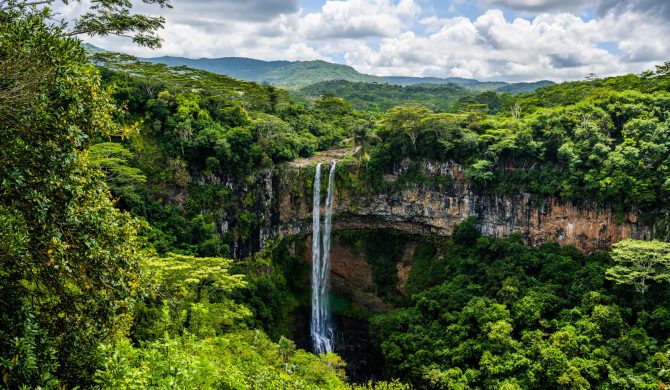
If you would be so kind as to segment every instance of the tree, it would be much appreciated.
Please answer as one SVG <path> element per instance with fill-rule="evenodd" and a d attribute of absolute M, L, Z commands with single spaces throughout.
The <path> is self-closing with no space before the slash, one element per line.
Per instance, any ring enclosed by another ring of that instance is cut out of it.
<path fill-rule="evenodd" d="M 616 264 L 614 267 L 609 268 L 606 272 L 608 278 L 622 284 L 628 284 L 633 285 L 636 291 L 642 295 L 649 289 L 648 281 L 660 282 L 665 281 L 670 281 L 670 244 L 655 240 L 651 241 L 631 240 L 625 240 L 613 245 L 612 257 Z"/>
<path fill-rule="evenodd" d="M 656 72 L 655 70 L 656 75 L 661 76 L 670 76 L 670 62 L 666 62 L 662 65 L 656 65 Z"/>
<path fill-rule="evenodd" d="M 318 110 L 333 116 L 341 116 L 349 114 L 353 109 L 352 104 L 346 101 L 331 94 L 324 94 L 320 99 L 315 102 L 315 105 Z"/>
<path fill-rule="evenodd" d="M 594 82 L 598 80 L 599 79 L 598 75 L 592 72 L 591 71 L 585 78 L 586 81 L 590 82 Z"/>
<path fill-rule="evenodd" d="M 80 17 L 70 21 L 62 20 L 57 34 L 62 37 L 70 37 L 83 35 L 94 36 L 102 36 L 113 35 L 131 38 L 136 44 L 153 48 L 160 47 L 162 40 L 154 33 L 164 27 L 165 18 L 131 13 L 133 2 L 126 0 L 92 0 L 79 7 L 87 7 Z M 81 0 L 0 0 L 0 14 L 11 14 L 24 13 L 41 6 L 52 6 L 58 3 L 62 3 L 66 5 L 74 3 L 81 3 Z M 154 4 L 164 8 L 171 8 L 170 0 L 141 0 L 146 4 Z M 42 12 L 43 18 L 54 19 L 46 7 L 46 12 Z"/>
<path fill-rule="evenodd" d="M 3 381 L 8 388 L 50 386 L 60 381 L 60 387 L 87 386 L 97 363 L 95 349 L 98 341 L 126 331 L 137 284 L 138 264 L 144 254 L 138 237 L 139 221 L 114 208 L 100 171 L 90 166 L 87 151 L 93 139 L 122 134 L 122 129 L 111 120 L 117 112 L 95 69 L 88 63 L 78 40 L 62 37 L 60 27 L 45 25 L 42 14 L 16 15 L 9 19 L 6 13 L 0 13 L 0 59 L 14 63 L 20 58 L 26 67 L 11 67 L 3 70 L 8 78 L 19 83 L 23 71 L 45 70 L 34 83 L 27 86 L 19 106 L 0 106 L 6 120 L 0 121 L 0 253 L 0 367 Z"/>
<path fill-rule="evenodd" d="M 132 157 L 132 153 L 119 143 L 109 142 L 104 142 L 91 146 L 90 151 L 90 164 L 100 169 L 105 173 L 105 180 L 113 194 L 123 200 L 127 206 L 133 206 L 139 204 L 142 200 L 140 196 L 137 192 L 139 186 L 145 183 L 147 179 L 140 169 L 130 166 L 129 161 Z"/>
<path fill-rule="evenodd" d="M 416 149 L 416 143 L 419 136 L 425 129 L 423 120 L 433 113 L 429 108 L 416 105 L 406 105 L 393 108 L 386 114 L 382 121 L 383 133 L 393 134 L 398 132 L 407 136 L 411 143 L 412 149 Z"/>
<path fill-rule="evenodd" d="M 233 327 L 251 314 L 248 309 L 229 298 L 233 290 L 245 287 L 246 283 L 242 275 L 231 275 L 229 271 L 231 260 L 215 257 L 198 257 L 170 254 L 165 257 L 155 257 L 147 260 L 144 264 L 144 271 L 148 275 L 149 285 L 153 295 L 170 309 L 172 318 L 179 319 L 187 313 L 189 318 L 190 332 L 197 335 L 220 333 L 225 329 Z M 175 322 L 175 334 L 182 333 L 182 319 Z"/>
<path fill-rule="evenodd" d="M 495 175 L 493 171 L 493 164 L 491 161 L 483 159 L 478 160 L 469 167 L 466 172 L 466 175 L 474 181 L 478 183 L 485 183 L 494 179 Z"/>
<path fill-rule="evenodd" d="M 522 109 L 519 103 L 517 102 L 515 102 L 511 109 L 511 112 L 514 119 L 519 120 L 521 117 Z"/>
<path fill-rule="evenodd" d="M 374 133 L 374 125 L 371 121 L 363 119 L 358 119 L 354 124 L 352 128 L 354 143 L 356 149 L 355 152 L 358 156 L 359 160 L 365 157 L 367 153 L 367 147 L 373 139 L 378 138 Z"/>
<path fill-rule="evenodd" d="M 433 114 L 423 119 L 423 125 L 426 131 L 430 131 L 434 132 L 436 137 L 439 138 L 445 136 L 449 138 L 454 138 L 454 133 L 457 133 L 460 129 L 460 123 L 463 119 L 463 115 L 455 114 L 440 113 L 438 114 Z"/>

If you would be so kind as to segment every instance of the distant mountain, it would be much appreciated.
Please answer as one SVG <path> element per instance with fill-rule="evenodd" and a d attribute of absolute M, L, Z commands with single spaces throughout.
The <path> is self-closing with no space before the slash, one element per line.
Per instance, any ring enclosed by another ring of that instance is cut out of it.
<path fill-rule="evenodd" d="M 391 84 L 404 86 L 408 85 L 427 84 L 453 84 L 461 86 L 470 86 L 482 83 L 478 80 L 456 77 L 441 78 L 435 77 L 418 77 L 396 76 L 384 76 L 382 78 Z"/>
<path fill-rule="evenodd" d="M 547 80 L 532 82 L 509 83 L 507 82 L 483 82 L 473 79 L 454 77 L 443 78 L 431 77 L 415 77 L 393 76 L 381 77 L 391 84 L 406 86 L 410 85 L 431 84 L 453 84 L 470 89 L 480 91 L 484 91 L 491 90 L 499 92 L 516 93 L 531 92 L 538 88 L 548 85 L 554 84 L 554 82 Z"/>
<path fill-rule="evenodd" d="M 82 43 L 81 45 L 84 50 L 89 53 L 93 54 L 106 52 L 107 51 L 103 49 L 93 45 L 89 43 Z"/>
<path fill-rule="evenodd" d="M 205 58 L 197 59 L 192 59 L 180 57 L 157 57 L 155 58 L 142 58 L 143 61 L 165 64 L 171 66 L 180 66 L 184 65 L 189 67 L 227 75 L 234 78 L 261 83 L 266 83 L 280 86 L 301 87 L 324 81 L 337 80 L 345 80 L 357 82 L 384 83 L 383 78 L 362 74 L 349 66 L 317 60 L 313 61 L 267 61 L 238 57 L 229 57 L 210 59 Z"/>
<path fill-rule="evenodd" d="M 515 94 L 516 93 L 523 93 L 535 91 L 537 89 L 546 86 L 555 84 L 554 82 L 547 80 L 540 80 L 542 81 L 532 82 L 528 83 L 524 82 L 508 84 L 497 89 L 498 92 Z"/>
<path fill-rule="evenodd" d="M 310 61 L 266 61 L 241 57 L 204 58 L 196 59 L 181 57 L 164 56 L 152 58 L 142 58 L 143 61 L 164 64 L 170 66 L 187 66 L 191 68 L 204 70 L 225 75 L 242 80 L 295 88 L 300 88 L 327 81 L 342 80 L 353 82 L 388 84 L 403 86 L 425 84 L 437 85 L 452 84 L 476 91 L 496 91 L 513 93 L 528 92 L 545 85 L 552 84 L 551 80 L 531 83 L 481 82 L 477 80 L 457 77 L 440 78 L 434 77 L 413 77 L 395 76 L 379 77 L 360 73 L 350 66 L 318 60 Z"/>

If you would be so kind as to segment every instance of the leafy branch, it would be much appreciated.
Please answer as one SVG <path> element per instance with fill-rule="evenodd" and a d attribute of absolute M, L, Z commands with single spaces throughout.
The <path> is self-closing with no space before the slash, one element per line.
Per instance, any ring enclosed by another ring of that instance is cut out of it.
<path fill-rule="evenodd" d="M 106 36 L 111 35 L 131 38 L 137 45 L 153 48 L 161 47 L 162 39 L 155 33 L 164 27 L 165 19 L 161 15 L 157 17 L 132 13 L 133 3 L 129 0 L 92 0 L 86 11 L 79 17 L 69 21 L 61 20 L 62 36 L 67 37 L 86 35 L 91 37 L 96 36 Z M 0 13 L 16 13 L 23 14 L 44 6 L 49 7 L 59 2 L 66 5 L 76 2 L 81 4 L 81 0 L 0 0 Z M 162 8 L 172 8 L 169 0 L 141 0 L 146 4 L 156 5 Z"/>

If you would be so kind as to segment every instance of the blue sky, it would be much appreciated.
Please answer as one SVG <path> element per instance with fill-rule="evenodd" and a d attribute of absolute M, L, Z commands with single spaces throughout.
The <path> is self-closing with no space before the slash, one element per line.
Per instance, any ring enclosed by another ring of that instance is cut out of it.
<path fill-rule="evenodd" d="M 161 33 L 165 42 L 163 48 L 153 51 L 133 46 L 129 41 L 118 38 L 94 38 L 90 42 L 105 48 L 143 56 L 175 55 L 198 58 L 207 57 L 242 56 L 263 59 L 311 60 L 320 59 L 347 64 L 362 72 L 376 75 L 447 76 L 467 77 L 486 80 L 526 81 L 549 79 L 557 81 L 583 78 L 591 72 L 602 76 L 643 71 L 670 59 L 670 6 L 670 0 L 266 0 L 173 0 L 173 10 L 160 11 L 167 19 L 166 28 Z M 77 5 L 58 9 L 65 17 L 77 17 Z M 139 5 L 139 11 L 158 12 L 146 5 Z"/>

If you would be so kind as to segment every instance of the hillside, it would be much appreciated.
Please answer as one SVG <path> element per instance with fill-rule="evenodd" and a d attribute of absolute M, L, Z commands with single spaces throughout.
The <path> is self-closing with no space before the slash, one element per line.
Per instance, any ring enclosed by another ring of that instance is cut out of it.
<path fill-rule="evenodd" d="M 390 84 L 400 85 L 404 86 L 426 84 L 452 84 L 478 91 L 492 91 L 514 93 L 530 92 L 543 86 L 554 84 L 554 82 L 547 80 L 543 80 L 535 82 L 521 82 L 517 83 L 499 82 L 495 81 L 491 82 L 482 82 L 477 80 L 457 77 L 440 78 L 436 77 L 415 77 L 393 76 L 386 76 L 382 78 Z"/>
<path fill-rule="evenodd" d="M 437 77 L 421 77 L 399 76 L 385 76 L 381 77 L 390 84 L 406 86 L 404 85 L 431 84 L 453 84 L 461 86 L 473 86 L 480 83 L 478 80 L 456 77 L 441 78 Z"/>
<path fill-rule="evenodd" d="M 180 57 L 163 56 L 152 58 L 142 58 L 143 61 L 164 64 L 170 66 L 187 66 L 191 68 L 205 70 L 243 80 L 286 87 L 298 88 L 326 81 L 342 80 L 354 82 L 389 84 L 404 86 L 423 84 L 451 84 L 477 91 L 496 91 L 514 93 L 531 91 L 539 87 L 554 83 L 547 80 L 529 83 L 483 82 L 477 80 L 455 77 L 441 78 L 435 77 L 375 76 L 360 73 L 350 66 L 318 60 L 310 61 L 266 61 L 241 57 L 203 58 L 195 59 Z"/>
<path fill-rule="evenodd" d="M 510 93 L 514 94 L 519 93 L 533 92 L 539 88 L 555 84 L 554 82 L 547 80 L 542 80 L 535 82 L 524 82 L 507 84 L 500 87 L 496 89 L 497 92 L 506 93 Z"/>
<path fill-rule="evenodd" d="M 384 112 L 393 107 L 411 102 L 420 104 L 437 111 L 446 111 L 450 109 L 450 105 L 463 97 L 471 95 L 474 91 L 454 84 L 423 84 L 402 86 L 400 85 L 356 82 L 339 80 L 337 81 L 326 81 L 310 85 L 299 90 L 300 95 L 309 100 L 315 100 L 325 94 L 330 94 L 346 100 L 352 103 L 356 109 L 369 111 Z"/>
<path fill-rule="evenodd" d="M 159 57 L 155 58 L 144 58 L 143 61 L 165 64 L 169 66 L 184 66 L 227 75 L 231 77 L 260 83 L 291 87 L 300 87 L 328 80 L 343 80 L 367 82 L 384 82 L 383 79 L 373 76 L 361 74 L 351 67 L 318 60 L 312 61 L 265 61 L 247 58 L 235 57 L 190 59 L 181 57 Z"/>

